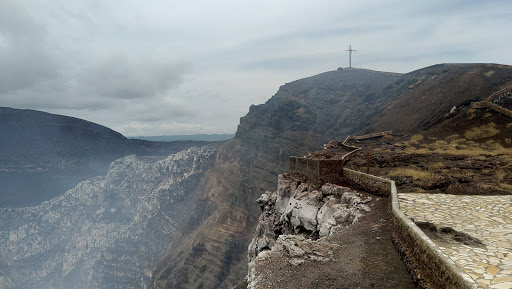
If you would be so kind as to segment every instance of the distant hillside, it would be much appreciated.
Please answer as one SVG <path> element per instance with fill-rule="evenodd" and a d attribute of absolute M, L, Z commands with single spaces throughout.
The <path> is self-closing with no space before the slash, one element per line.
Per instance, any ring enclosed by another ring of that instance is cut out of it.
<path fill-rule="evenodd" d="M 119 133 L 108 128 L 94 123 L 76 118 L 27 109 L 16 109 L 0 106 L 0 207 L 34 205 L 63 193 L 67 190 L 73 188 L 78 182 L 88 178 L 104 174 L 107 170 L 110 162 L 123 156 L 131 154 L 144 155 L 167 155 L 189 147 L 200 142 L 192 142 L 186 141 L 167 143 L 128 139 Z"/>
<path fill-rule="evenodd" d="M 168 142 L 173 141 L 183 141 L 187 140 L 198 141 L 224 141 L 233 138 L 236 134 L 196 134 L 192 135 L 173 135 L 151 136 L 138 136 L 128 137 L 131 139 L 136 139 L 152 141 Z"/>

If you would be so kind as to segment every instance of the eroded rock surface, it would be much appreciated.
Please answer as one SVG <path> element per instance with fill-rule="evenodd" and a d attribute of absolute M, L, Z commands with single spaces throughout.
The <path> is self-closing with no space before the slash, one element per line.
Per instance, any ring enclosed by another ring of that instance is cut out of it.
<path fill-rule="evenodd" d="M 173 240 L 177 224 L 187 211 L 183 201 L 198 184 L 198 179 L 211 164 L 214 148 L 192 148 L 158 161 L 129 156 L 116 160 L 111 164 L 107 175 L 85 181 L 63 195 L 35 207 L 0 209 L 0 284 L 0 288 L 142 288 L 148 283 L 155 264 L 161 256 L 165 254 Z"/>
<path fill-rule="evenodd" d="M 287 258 L 290 265 L 295 266 L 302 265 L 307 259 L 319 262 L 324 262 L 332 260 L 333 250 L 337 245 L 325 240 L 338 226 L 345 226 L 355 224 L 364 212 L 372 211 L 366 203 L 371 202 L 371 197 L 365 197 L 349 188 L 328 184 L 321 186 L 309 182 L 302 176 L 294 174 L 281 174 L 278 178 L 278 186 L 277 191 L 264 193 L 257 201 L 264 212 L 260 216 L 255 236 L 249 246 L 249 268 L 248 283 L 250 288 L 257 288 L 259 277 L 256 268 L 260 260 L 264 260 L 271 254 L 280 254 Z"/>

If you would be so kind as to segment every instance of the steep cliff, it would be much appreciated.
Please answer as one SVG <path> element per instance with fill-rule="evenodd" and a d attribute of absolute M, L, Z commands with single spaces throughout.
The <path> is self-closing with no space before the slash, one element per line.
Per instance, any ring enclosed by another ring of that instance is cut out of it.
<path fill-rule="evenodd" d="M 154 264 L 167 252 L 172 242 L 177 225 L 189 209 L 189 194 L 198 187 L 200 178 L 211 164 L 214 153 L 214 148 L 205 147 L 189 149 L 159 160 L 147 157 L 128 156 L 112 162 L 106 175 L 83 181 L 63 195 L 33 207 L 0 209 L 0 288 L 142 288 L 149 282 Z"/>
<path fill-rule="evenodd" d="M 492 64 L 440 64 L 403 75 L 359 69 L 341 69 L 299 80 L 283 85 L 275 95 L 263 105 L 251 106 L 249 113 L 241 119 L 235 139 L 229 141 L 219 149 L 215 164 L 203 178 L 202 191 L 195 191 L 195 197 L 200 201 L 184 226 L 178 230 L 178 238 L 169 254 L 158 263 L 152 284 L 156 288 L 228 288 L 240 282 L 247 272 L 245 253 L 256 226 L 259 210 L 256 201 L 263 192 L 274 190 L 277 175 L 288 170 L 288 155 L 302 155 L 320 148 L 321 144 L 353 134 L 392 130 L 404 133 L 413 133 L 443 123 L 446 119 L 445 115 L 454 106 L 468 108 L 472 99 L 483 99 L 509 82 L 512 71 L 512 67 Z"/>

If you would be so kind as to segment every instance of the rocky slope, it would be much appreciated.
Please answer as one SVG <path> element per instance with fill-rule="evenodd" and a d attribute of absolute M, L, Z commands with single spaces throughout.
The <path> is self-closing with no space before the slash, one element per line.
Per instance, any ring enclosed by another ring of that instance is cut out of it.
<path fill-rule="evenodd" d="M 189 194 L 198 187 L 200 178 L 211 164 L 215 149 L 208 147 L 189 149 L 159 160 L 131 155 L 112 162 L 106 175 L 83 181 L 63 195 L 33 207 L 0 209 L 0 288 L 143 288 L 149 281 L 154 265 L 167 251 L 172 243 L 177 225 L 189 209 Z"/>
<path fill-rule="evenodd" d="M 356 222 L 364 213 L 372 210 L 365 204 L 371 201 L 371 196 L 361 200 L 360 194 L 348 188 L 330 184 L 326 184 L 320 187 L 308 181 L 302 175 L 283 174 L 278 177 L 277 191 L 264 193 L 257 201 L 263 211 L 259 219 L 256 234 L 250 243 L 248 252 L 249 262 L 254 261 L 262 252 L 273 249 L 277 240 L 281 238 L 281 247 L 288 243 L 281 237 L 286 235 L 301 236 L 313 240 L 329 236 L 338 225 L 345 224 L 350 225 Z M 300 258 L 296 263 L 301 262 Z"/>
<path fill-rule="evenodd" d="M 402 133 L 411 133 L 435 126 L 446 121 L 445 115 L 454 106 L 467 108 L 472 100 L 484 98 L 510 81 L 512 67 L 492 64 L 441 64 L 402 75 L 358 69 L 346 69 L 328 72 L 283 85 L 275 95 L 263 105 L 251 106 L 249 113 L 241 119 L 235 138 L 219 148 L 215 164 L 204 177 L 202 190 L 194 192 L 195 198 L 200 201 L 184 226 L 178 230 L 178 238 L 169 254 L 158 263 L 152 283 L 153 288 L 227 288 L 239 284 L 247 271 L 245 255 L 257 223 L 259 209 L 256 201 L 264 191 L 272 191 L 275 186 L 277 175 L 288 170 L 288 156 L 305 154 L 316 150 L 331 139 L 340 139 L 352 134 L 392 130 Z"/>
<path fill-rule="evenodd" d="M 132 154 L 143 155 L 168 155 L 198 144 L 200 142 L 182 142 L 162 143 L 128 139 L 119 133 L 100 125 L 80 119 L 38 111 L 0 107 L 0 184 L 0 207 L 20 207 L 39 204 L 61 194 L 77 185 L 81 181 L 96 176 L 105 174 L 111 162 L 123 156 Z"/>

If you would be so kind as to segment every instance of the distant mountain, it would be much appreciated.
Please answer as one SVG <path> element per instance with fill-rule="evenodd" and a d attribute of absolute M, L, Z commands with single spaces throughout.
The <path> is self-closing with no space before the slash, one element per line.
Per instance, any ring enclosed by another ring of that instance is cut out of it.
<path fill-rule="evenodd" d="M 186 141 L 184 140 L 191 141 L 224 141 L 233 138 L 236 134 L 195 134 L 191 135 L 173 135 L 151 136 L 140 136 L 128 137 L 131 139 L 138 139 L 152 141 L 168 142 L 173 141 Z"/>
<path fill-rule="evenodd" d="M 0 207 L 17 207 L 37 204 L 62 194 L 67 190 L 72 188 L 80 181 L 96 176 L 105 174 L 110 163 L 117 159 L 130 154 L 143 155 L 168 155 L 202 142 L 186 141 L 165 143 L 128 139 L 121 134 L 103 126 L 87 121 L 76 118 L 48 113 L 34 110 L 0 107 Z"/>

